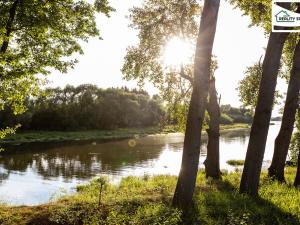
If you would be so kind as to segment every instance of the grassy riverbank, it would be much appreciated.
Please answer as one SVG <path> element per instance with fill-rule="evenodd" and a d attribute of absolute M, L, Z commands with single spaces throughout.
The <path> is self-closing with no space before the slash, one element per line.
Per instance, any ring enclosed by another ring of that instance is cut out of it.
<path fill-rule="evenodd" d="M 137 136 L 141 137 L 146 136 L 151 134 L 168 133 L 176 132 L 173 126 L 169 126 L 163 129 L 158 127 L 138 128 L 130 128 L 111 130 L 103 130 L 81 131 L 69 131 L 65 132 L 53 131 L 32 131 L 20 132 L 10 136 L 4 139 L 0 140 L 0 144 L 9 144 L 16 145 L 30 143 L 60 142 L 92 141 L 101 140 L 110 140 L 126 138 L 133 138 Z M 247 128 L 250 126 L 247 124 L 234 124 L 232 125 L 222 125 L 220 130 L 241 129 Z"/>
<path fill-rule="evenodd" d="M 67 132 L 59 131 L 29 131 L 17 133 L 6 138 L 2 140 L 0 140 L 0 144 L 15 144 L 32 143 L 41 142 L 39 143 L 48 142 L 55 142 L 74 141 L 78 141 L 109 140 L 127 138 L 132 138 L 136 136 L 147 136 L 147 135 L 160 133 L 162 131 L 157 127 L 149 127 L 147 128 L 131 128 L 111 130 L 103 130 L 81 131 L 65 131 Z"/>
<path fill-rule="evenodd" d="M 214 182 L 210 180 L 206 180 L 203 172 L 200 172 L 197 181 L 197 186 L 194 198 L 194 208 L 189 212 L 188 220 L 184 222 L 181 218 L 181 211 L 170 207 L 172 196 L 176 182 L 176 177 L 172 176 L 157 176 L 153 177 L 145 176 L 141 178 L 133 177 L 124 178 L 119 185 L 112 185 L 104 182 L 103 190 L 101 196 L 101 202 L 99 205 L 99 188 L 100 184 L 103 180 L 99 179 L 94 181 L 87 185 L 78 187 L 78 192 L 76 195 L 63 198 L 48 204 L 34 207 L 16 207 L 0 206 L 0 224 L 7 225 L 17 225 L 34 224 L 38 225 L 49 224 L 63 224 L 67 225 L 92 224 L 107 224 L 111 225 L 122 224 L 148 225 L 157 224 L 163 224 L 167 225 L 180 224 L 229 225 L 245 224 L 250 225 L 292 225 L 300 224 L 300 190 L 293 187 L 289 184 L 293 179 L 296 170 L 290 167 L 287 171 L 288 184 L 280 184 L 269 180 L 264 173 L 261 180 L 260 197 L 254 198 L 239 194 L 238 190 L 240 174 L 236 173 L 224 175 L 222 181 Z"/>

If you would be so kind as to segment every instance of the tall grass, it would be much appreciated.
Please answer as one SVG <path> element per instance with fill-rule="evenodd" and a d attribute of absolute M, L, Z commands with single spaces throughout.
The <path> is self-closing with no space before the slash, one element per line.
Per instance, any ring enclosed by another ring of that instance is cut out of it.
<path fill-rule="evenodd" d="M 254 225 L 292 225 L 300 224 L 300 190 L 295 188 L 291 185 L 294 177 L 295 169 L 291 168 L 286 170 L 287 178 L 287 184 L 270 181 L 264 173 L 261 178 L 260 197 L 253 197 L 239 194 L 238 189 L 241 173 L 225 174 L 220 181 L 205 179 L 205 174 L 201 171 L 198 176 L 193 206 L 184 218 L 181 211 L 171 207 L 171 201 L 176 183 L 176 176 L 159 176 L 129 177 L 125 178 L 117 185 L 113 185 L 103 179 L 96 179 L 86 185 L 78 186 L 75 196 L 67 196 L 48 204 L 36 207 L 10 207 L 4 206 L 0 207 L 0 224 L 68 224 L 104 224 L 108 225 L 127 224 L 156 225 L 163 224 L 167 225 L 180 224 L 227 225 L 245 224 Z M 99 201 L 100 189 L 101 185 L 101 201 Z"/>

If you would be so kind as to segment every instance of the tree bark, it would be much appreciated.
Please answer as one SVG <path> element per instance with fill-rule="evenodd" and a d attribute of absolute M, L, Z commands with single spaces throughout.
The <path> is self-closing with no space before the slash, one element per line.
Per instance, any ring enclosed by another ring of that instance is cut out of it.
<path fill-rule="evenodd" d="M 298 164 L 297 168 L 296 179 L 295 177 L 294 185 L 295 187 L 299 187 L 300 185 L 300 151 L 298 154 L 298 159 L 297 166 Z"/>
<path fill-rule="evenodd" d="M 289 33 L 271 33 L 270 35 L 262 70 L 262 78 L 260 84 L 259 94 L 253 122 L 251 129 L 247 152 L 240 187 L 240 192 L 252 195 L 257 195 L 261 169 L 264 155 L 266 142 L 269 128 L 269 124 L 271 116 L 275 90 L 276 87 L 278 71 L 280 66 L 280 61 L 284 44 Z"/>
<path fill-rule="evenodd" d="M 5 38 L 0 49 L 0 53 L 4 54 L 6 51 L 8 47 L 9 43 L 9 38 L 11 34 L 13 29 L 13 25 L 15 18 L 18 4 L 20 0 L 15 0 L 10 9 L 9 14 L 9 18 L 6 25 L 6 29 Z"/>
<path fill-rule="evenodd" d="M 269 169 L 269 176 L 282 182 L 285 182 L 284 173 L 284 169 L 286 160 L 295 122 L 295 118 L 298 106 L 299 95 L 300 83 L 300 40 L 295 49 L 293 62 L 293 66 L 291 72 L 288 88 L 284 110 L 281 126 L 279 133 L 275 141 L 275 145 L 274 152 L 271 165 Z"/>
<path fill-rule="evenodd" d="M 186 209 L 191 205 L 192 201 L 198 169 L 199 161 L 201 138 L 202 123 L 203 123 L 205 108 L 206 108 L 209 82 L 212 51 L 216 29 L 219 8 L 220 0 L 206 0 L 204 4 L 197 43 L 194 66 L 194 72 L 193 89 L 187 120 L 185 135 L 181 168 L 178 179 L 176 188 L 173 199 L 173 206 Z"/>
<path fill-rule="evenodd" d="M 221 174 L 220 170 L 219 153 L 220 124 L 220 108 L 217 94 L 215 84 L 215 78 L 212 78 L 210 82 L 209 91 L 209 102 L 207 108 L 208 113 L 210 118 L 209 125 L 209 129 L 207 129 L 208 137 L 207 153 L 207 157 L 204 163 L 205 167 L 206 177 L 210 177 L 214 179 L 219 179 Z"/>

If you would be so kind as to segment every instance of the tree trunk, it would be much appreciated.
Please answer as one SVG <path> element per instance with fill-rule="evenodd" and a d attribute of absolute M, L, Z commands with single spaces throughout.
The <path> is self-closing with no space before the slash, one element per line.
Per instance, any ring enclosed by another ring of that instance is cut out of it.
<path fill-rule="evenodd" d="M 10 9 L 9 14 L 9 18 L 6 25 L 6 29 L 5 38 L 0 49 L 0 51 L 3 55 L 5 53 L 8 47 L 9 43 L 9 38 L 11 34 L 16 13 L 18 4 L 20 0 L 15 0 Z"/>
<path fill-rule="evenodd" d="M 173 206 L 182 208 L 183 209 L 187 209 L 191 204 L 194 191 L 199 162 L 201 135 L 202 126 L 207 100 L 210 72 L 211 58 L 217 22 L 220 0 L 205 0 L 200 26 L 196 49 L 194 69 L 194 79 L 192 95 L 187 119 L 181 168 L 178 179 L 176 188 L 173 199 Z"/>
<path fill-rule="evenodd" d="M 259 92 L 258 99 L 253 122 L 251 129 L 249 142 L 240 187 L 240 192 L 252 195 L 257 195 L 261 169 L 264 155 L 266 142 L 269 128 L 269 124 L 271 116 L 275 90 L 276 87 L 278 71 L 280 66 L 280 61 L 284 44 L 289 33 L 271 33 L 270 35 L 262 70 L 262 75 Z"/>
<path fill-rule="evenodd" d="M 207 108 L 208 113 L 210 118 L 209 125 L 209 129 L 207 129 L 208 137 L 207 153 L 207 157 L 204 163 L 205 167 L 206 177 L 210 177 L 214 179 L 219 179 L 221 174 L 220 171 L 219 152 L 220 122 L 220 108 L 218 100 L 218 98 L 215 86 L 215 78 L 212 78 L 210 82 L 209 93 L 209 102 Z"/>
<path fill-rule="evenodd" d="M 294 185 L 295 187 L 299 187 L 300 185 L 300 151 L 298 154 L 298 159 L 297 166 L 298 164 L 297 168 L 296 179 L 295 177 Z"/>
<path fill-rule="evenodd" d="M 279 133 L 275 141 L 275 145 L 274 152 L 271 165 L 269 169 L 269 176 L 274 178 L 282 182 L 285 182 L 284 173 L 284 169 L 290 143 L 293 131 L 295 121 L 295 117 L 298 106 L 300 83 L 300 42 L 298 42 L 294 53 L 293 66 L 290 77 L 284 110 L 281 126 Z"/>

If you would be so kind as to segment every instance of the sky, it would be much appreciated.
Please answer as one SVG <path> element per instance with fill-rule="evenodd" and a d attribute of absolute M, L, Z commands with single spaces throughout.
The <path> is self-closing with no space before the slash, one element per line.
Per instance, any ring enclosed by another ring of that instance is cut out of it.
<path fill-rule="evenodd" d="M 110 0 L 111 4 L 116 10 L 109 19 L 101 15 L 97 16 L 97 23 L 100 30 L 103 41 L 95 38 L 82 45 L 85 53 L 86 54 L 75 57 L 80 61 L 74 68 L 64 75 L 54 70 L 48 78 L 52 87 L 58 86 L 63 87 L 68 84 L 75 85 L 89 83 L 94 84 L 102 88 L 126 86 L 132 88 L 136 87 L 136 82 L 123 80 L 121 70 L 127 47 L 138 43 L 137 31 L 129 27 L 130 21 L 125 17 L 129 15 L 128 9 L 133 6 L 137 6 L 141 4 L 142 0 Z M 221 104 L 230 104 L 234 106 L 241 105 L 236 88 L 237 88 L 239 80 L 243 79 L 246 67 L 252 65 L 259 60 L 264 53 L 267 42 L 262 28 L 256 27 L 249 28 L 250 18 L 242 15 L 241 11 L 232 7 L 228 2 L 221 1 L 218 23 L 213 52 L 217 57 L 219 68 L 215 73 L 216 78 L 217 90 L 222 96 L 222 100 Z M 143 88 L 151 94 L 156 94 L 157 90 L 148 84 Z M 285 90 L 285 85 L 283 81 L 279 81 L 277 89 Z"/>

